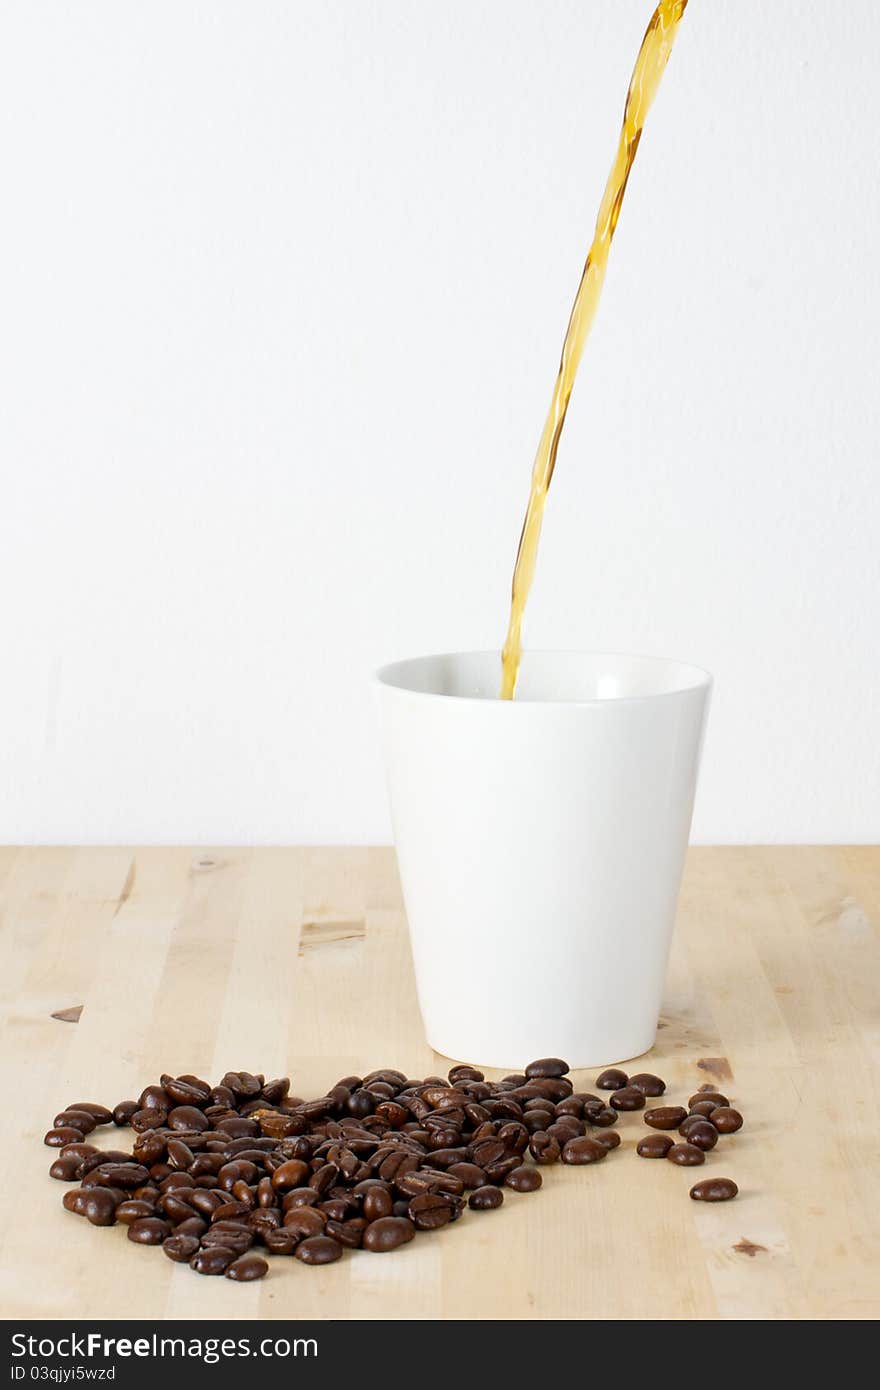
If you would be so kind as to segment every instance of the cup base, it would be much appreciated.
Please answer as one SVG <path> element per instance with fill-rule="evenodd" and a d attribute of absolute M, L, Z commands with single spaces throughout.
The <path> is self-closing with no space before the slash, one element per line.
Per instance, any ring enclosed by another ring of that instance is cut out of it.
<path fill-rule="evenodd" d="M 499 1059 L 501 1054 L 479 1055 L 481 1049 L 475 1049 L 475 1055 L 461 1049 L 444 1046 L 428 1037 L 428 1044 L 433 1051 L 453 1064 L 462 1064 L 503 1071 L 513 1074 L 521 1071 L 531 1061 L 540 1057 L 560 1055 L 557 1049 L 549 1047 L 526 1049 L 527 1054 L 514 1058 Z M 574 1052 L 572 1056 L 564 1055 L 564 1060 L 568 1062 L 570 1071 L 599 1070 L 644 1058 L 651 1050 L 656 1039 L 656 1027 L 649 1037 L 634 1042 L 610 1056 L 605 1048 L 602 1052 L 589 1048 L 582 1052 Z"/>

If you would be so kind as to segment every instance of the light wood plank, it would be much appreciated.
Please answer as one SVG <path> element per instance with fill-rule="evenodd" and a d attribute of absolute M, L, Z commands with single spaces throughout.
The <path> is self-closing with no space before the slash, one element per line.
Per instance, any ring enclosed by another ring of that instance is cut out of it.
<path fill-rule="evenodd" d="M 152 1251 L 132 1248 L 121 1229 L 98 1231 L 63 1211 L 41 1138 L 57 1109 L 74 1098 L 114 1101 L 133 1095 L 163 1070 L 194 1071 L 216 1079 L 229 1067 L 292 1075 L 296 1094 L 317 1095 L 344 1074 L 392 1064 L 415 1076 L 448 1068 L 423 1042 L 394 854 L 391 849 L 0 849 L 0 1035 L 7 1072 L 20 1078 L 17 1104 L 2 1111 L 3 1143 L 20 1176 L 19 1200 L 0 1227 L 0 1300 L 5 1317 L 126 1316 L 136 1309 L 145 1316 L 238 1319 L 265 1317 L 417 1318 L 868 1319 L 880 1313 L 880 1153 L 877 1119 L 880 1108 L 880 849 L 861 846 L 694 849 L 689 854 L 657 1043 L 642 1065 L 667 1077 L 670 1100 L 682 1100 L 707 1079 L 717 1083 L 746 1113 L 747 1127 L 714 1151 L 703 1170 L 734 1176 L 742 1191 L 734 1203 L 712 1208 L 688 1201 L 694 1171 L 635 1159 L 632 1149 L 644 1128 L 637 1116 L 623 1117 L 621 1148 L 597 1169 L 545 1170 L 543 1191 L 527 1198 L 511 1193 L 500 1213 L 475 1214 L 382 1260 L 359 1252 L 324 1270 L 273 1259 L 270 1278 L 251 1287 L 198 1278 Z M 52 1013 L 82 1003 L 79 1023 L 58 1022 Z"/>

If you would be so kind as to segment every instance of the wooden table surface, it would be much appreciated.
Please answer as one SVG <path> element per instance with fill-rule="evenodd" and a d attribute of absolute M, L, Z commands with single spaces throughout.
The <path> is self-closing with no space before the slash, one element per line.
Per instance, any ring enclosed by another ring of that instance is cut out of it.
<path fill-rule="evenodd" d="M 131 1246 L 122 1228 L 98 1229 L 61 1209 L 64 1186 L 46 1176 L 53 1153 L 40 1142 L 55 1112 L 74 1099 L 118 1102 L 165 1072 L 195 1072 L 216 1081 L 229 1068 L 292 1075 L 297 1094 L 321 1095 L 338 1077 L 387 1065 L 420 1076 L 449 1067 L 423 1043 L 393 851 L 386 849 L 0 849 L 0 890 L 4 1159 L 16 1164 L 17 1186 L 0 1224 L 0 1307 L 5 1317 L 374 1317 L 738 1319 L 861 1319 L 880 1314 L 880 1145 L 878 1139 L 880 1036 L 880 850 L 871 848 L 696 848 L 690 852 L 657 1044 L 639 1064 L 666 1077 L 670 1102 L 682 1101 L 703 1082 L 716 1082 L 746 1114 L 744 1131 L 723 1141 L 698 1172 L 636 1158 L 632 1150 L 644 1127 L 638 1115 L 621 1118 L 622 1146 L 598 1167 L 544 1169 L 544 1189 L 528 1196 L 509 1193 L 500 1212 L 476 1213 L 383 1259 L 360 1251 L 325 1269 L 273 1257 L 269 1278 L 249 1286 L 199 1277 L 153 1250 Z M 711 1207 L 687 1199 L 692 1182 L 711 1173 L 735 1178 L 740 1197 Z M 52 1017 L 83 1005 L 78 1023 Z M 587 1089 L 593 1072 L 575 1077 Z"/>

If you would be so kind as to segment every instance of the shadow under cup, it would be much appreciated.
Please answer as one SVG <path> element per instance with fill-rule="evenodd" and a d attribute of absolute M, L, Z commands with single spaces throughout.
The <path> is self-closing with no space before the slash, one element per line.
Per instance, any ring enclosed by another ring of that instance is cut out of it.
<path fill-rule="evenodd" d="M 422 1013 L 429 1045 L 448 1058 L 516 1070 L 535 1057 L 562 1056 L 572 1067 L 601 1066 L 647 1052 L 654 1040 L 696 785 L 711 679 L 698 667 L 659 658 L 615 654 L 529 652 L 523 655 L 516 700 L 499 700 L 500 656 L 496 651 L 428 656 L 386 666 L 376 674 L 393 825 Z"/>

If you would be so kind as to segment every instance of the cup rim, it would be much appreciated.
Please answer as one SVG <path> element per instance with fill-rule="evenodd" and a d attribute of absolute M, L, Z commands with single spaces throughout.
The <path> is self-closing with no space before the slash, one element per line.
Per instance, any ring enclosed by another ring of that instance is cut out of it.
<path fill-rule="evenodd" d="M 498 661 L 500 670 L 501 652 L 493 649 L 479 649 L 426 653 L 385 663 L 372 673 L 373 687 L 421 700 L 452 702 L 459 705 L 475 705 L 508 709 L 559 709 L 598 706 L 607 707 L 649 703 L 683 696 L 695 691 L 710 692 L 715 680 L 709 671 L 688 661 L 646 653 L 592 649 L 529 649 L 524 655 L 539 657 L 597 657 L 634 659 L 662 667 L 673 666 L 686 669 L 693 678 L 687 683 L 672 689 L 646 694 L 595 697 L 576 697 L 560 699 L 537 699 L 519 696 L 511 700 L 491 699 L 475 695 L 461 695 L 415 689 L 395 682 L 391 677 L 403 667 L 427 662 L 448 660 L 453 658 L 492 657 Z"/>

